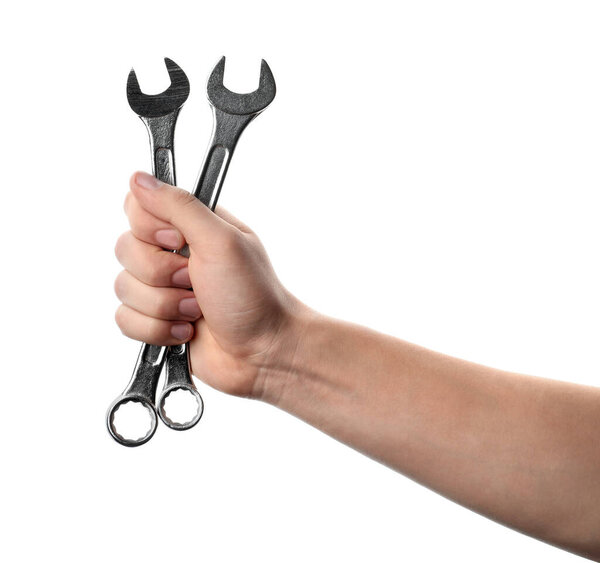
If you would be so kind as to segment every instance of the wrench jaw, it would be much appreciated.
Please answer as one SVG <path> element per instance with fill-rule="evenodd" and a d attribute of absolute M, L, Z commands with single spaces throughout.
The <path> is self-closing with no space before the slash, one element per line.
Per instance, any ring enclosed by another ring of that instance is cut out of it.
<path fill-rule="evenodd" d="M 266 61 L 262 58 L 261 63 L 261 69 L 259 81 L 259 91 L 263 92 L 264 100 L 266 104 L 262 109 L 265 109 L 274 100 L 276 93 L 276 85 L 274 77 L 270 68 Z"/>
<path fill-rule="evenodd" d="M 123 395 L 117 398 L 111 405 L 108 410 L 106 418 L 107 426 L 109 432 L 113 439 L 122 445 L 129 447 L 136 447 L 144 444 L 150 440 L 156 432 L 158 420 L 157 414 L 154 405 L 141 395 Z M 133 438 L 129 438 L 121 434 L 116 427 L 115 422 L 115 416 L 120 407 L 129 403 L 139 404 L 146 409 L 150 417 L 150 426 L 146 434 L 140 437 Z"/>
<path fill-rule="evenodd" d="M 223 83 L 226 60 L 223 56 L 215 66 L 208 80 L 207 87 L 207 97 L 212 107 L 214 119 L 214 126 L 212 136 L 203 166 L 198 177 L 193 194 L 212 210 L 215 208 L 227 170 L 238 141 L 248 124 L 272 102 L 276 94 L 276 84 L 270 68 L 263 58 L 262 62 L 258 88 L 254 92 L 243 94 L 233 92 L 226 88 Z"/>
<path fill-rule="evenodd" d="M 258 88 L 254 92 L 243 94 L 233 92 L 224 86 L 224 78 L 226 57 L 222 57 L 215 66 L 208 80 L 207 87 L 207 94 L 209 101 L 214 108 L 228 114 L 237 115 L 257 115 L 269 106 L 276 94 L 276 84 L 270 68 L 265 60 L 261 60 L 261 69 Z"/>
<path fill-rule="evenodd" d="M 189 81 L 183 70 L 173 61 L 166 57 L 164 60 L 171 82 L 170 86 L 162 93 L 151 95 L 142 93 L 134 68 L 130 71 L 127 82 L 127 97 L 130 107 L 136 114 L 142 118 L 148 118 L 165 116 L 180 109 L 186 101 L 189 95 L 190 89 Z"/>

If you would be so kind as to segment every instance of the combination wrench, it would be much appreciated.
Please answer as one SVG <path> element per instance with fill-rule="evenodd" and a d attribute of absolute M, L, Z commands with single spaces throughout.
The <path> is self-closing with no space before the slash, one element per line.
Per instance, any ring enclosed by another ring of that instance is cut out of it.
<path fill-rule="evenodd" d="M 161 94 L 151 95 L 142 93 L 134 69 L 129 73 L 127 84 L 127 97 L 130 107 L 140 118 L 146 127 L 149 135 L 153 174 L 162 181 L 175 186 L 176 180 L 174 154 L 174 132 L 179 112 L 189 95 L 190 89 L 189 80 L 181 68 L 169 58 L 164 59 L 171 82 L 170 86 Z M 107 427 L 112 437 L 121 444 L 128 446 L 136 446 L 147 442 L 155 433 L 157 426 L 157 414 L 154 402 L 158 383 L 166 355 L 166 348 L 143 343 L 141 347 L 131 380 L 125 390 L 110 406 L 107 415 Z M 128 438 L 119 433 L 114 422 L 115 414 L 120 407 L 127 403 L 138 403 L 147 409 L 150 416 L 150 428 L 144 436 L 135 438 Z M 202 405 L 202 399 L 194 387 L 191 391 L 195 396 L 198 405 Z"/>
<path fill-rule="evenodd" d="M 203 406 L 202 400 L 193 383 L 189 368 L 189 348 L 187 343 L 167 349 L 143 344 L 131 381 L 123 394 L 114 401 L 107 414 L 107 426 L 112 437 L 121 444 L 128 446 L 137 446 L 145 443 L 153 436 L 157 425 L 157 414 L 166 425 L 173 429 L 184 430 L 193 427 L 202 416 Z M 266 61 L 262 60 L 258 89 L 248 94 L 233 93 L 224 86 L 225 57 L 222 57 L 212 71 L 207 83 L 207 96 L 213 111 L 213 131 L 207 152 L 193 194 L 214 212 L 236 144 L 247 125 L 273 101 L 276 93 L 276 85 L 271 71 Z M 166 116 L 149 116 L 149 107 L 154 107 L 148 98 L 156 98 L 168 93 L 177 84 L 168 65 L 173 62 L 165 59 L 172 81 L 171 87 L 158 96 L 146 96 L 141 94 L 133 70 L 128 81 L 128 99 L 130 92 L 130 81 L 132 86 L 131 93 L 139 97 L 143 103 L 130 105 L 147 125 L 151 139 L 151 144 L 155 158 L 155 171 L 160 172 L 168 160 L 173 181 L 165 180 L 155 174 L 160 180 L 175 184 L 172 133 L 177 114 L 187 95 L 182 99 L 182 91 L 178 92 L 179 107 L 170 107 L 172 117 L 168 122 L 171 127 L 166 126 Z M 142 404 L 151 415 L 151 427 L 143 437 L 134 439 L 126 438 L 119 434 L 114 425 L 114 414 L 122 404 L 133 401 Z M 191 392 L 197 401 L 196 415 L 189 421 L 182 423 L 171 421 L 165 410 L 165 402 L 168 396 L 177 389 Z M 152 140 L 152 128 L 148 125 L 154 117 L 164 118 L 156 128 L 161 130 L 163 135 L 167 132 L 171 132 L 169 157 L 157 149 L 162 147 Z M 166 383 L 155 407 L 154 398 L 163 364 L 166 358 Z M 183 256 L 190 256 L 186 245 L 180 252 Z"/>
<path fill-rule="evenodd" d="M 222 57 L 215 66 L 208 80 L 207 87 L 207 96 L 213 112 L 213 131 L 207 152 L 194 189 L 191 193 L 214 212 L 230 162 L 238 141 L 246 126 L 272 102 L 276 93 L 275 81 L 271 71 L 265 60 L 261 60 L 261 68 L 258 88 L 254 92 L 246 94 L 235 93 L 227 89 L 223 83 L 226 57 Z M 167 357 L 166 372 L 166 384 L 158 400 L 158 413 L 165 424 L 174 429 L 182 430 L 188 427 L 174 422 L 167 417 L 164 406 L 166 398 L 175 390 L 185 388 L 189 383 L 189 348 L 187 343 L 182 346 L 172 347 Z M 187 245 L 180 252 L 185 256 L 189 256 Z"/>

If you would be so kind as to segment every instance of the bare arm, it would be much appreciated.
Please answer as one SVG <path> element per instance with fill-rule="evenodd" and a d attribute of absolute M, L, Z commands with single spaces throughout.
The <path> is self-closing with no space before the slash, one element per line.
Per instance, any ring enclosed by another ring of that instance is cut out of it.
<path fill-rule="evenodd" d="M 303 310 L 298 314 L 292 340 L 276 356 L 275 364 L 268 367 L 260 384 L 260 396 L 345 443 L 455 501 L 493 519 L 545 541 L 591 557 L 600 558 L 600 389 L 500 371 L 437 353 L 391 337 Z"/>
<path fill-rule="evenodd" d="M 275 405 L 460 504 L 532 536 L 580 554 L 600 560 L 600 389 L 500 371 L 449 357 L 370 330 L 319 315 L 290 295 L 278 280 L 258 239 L 244 224 L 222 211 L 216 216 L 185 192 L 156 182 L 146 174 L 134 175 L 126 205 L 132 229 L 117 243 L 117 255 L 125 268 L 116 281 L 116 292 L 123 303 L 116 314 L 121 331 L 133 338 L 164 345 L 190 341 L 193 374 L 214 387 L 229 393 L 261 399 Z M 160 248 L 180 248 L 186 239 L 192 251 L 189 260 Z"/>

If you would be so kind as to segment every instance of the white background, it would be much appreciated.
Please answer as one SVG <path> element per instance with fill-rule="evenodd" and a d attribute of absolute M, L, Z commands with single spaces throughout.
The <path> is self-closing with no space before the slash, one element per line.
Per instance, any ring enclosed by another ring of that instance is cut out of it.
<path fill-rule="evenodd" d="M 284 284 L 312 307 L 446 353 L 500 368 L 595 385 L 600 368 L 599 286 L 600 11 L 596 2 L 512 1 L 304 2 L 23 2 L 3 6 L 1 23 L 2 77 L 2 309 L 1 474 L 2 556 L 5 561 L 415 561 L 571 561 L 577 558 L 477 516 L 368 459 L 270 406 L 221 395 L 201 385 L 207 409 L 200 425 L 186 434 L 161 428 L 147 446 L 126 450 L 110 440 L 104 425 L 105 409 L 128 381 L 140 345 L 123 337 L 114 323 L 113 280 L 120 268 L 113 255 L 114 240 L 128 227 L 121 207 L 132 171 L 150 168 L 146 131 L 127 105 L 124 88 L 128 71 L 134 65 L 145 91 L 160 92 L 168 83 L 161 57 L 171 56 L 189 75 L 193 91 L 180 117 L 176 139 L 179 185 L 192 187 L 212 128 L 204 90 L 206 76 L 222 54 L 227 56 L 226 85 L 241 92 L 255 89 L 261 56 L 270 63 L 278 84 L 277 101 L 246 130 L 231 167 L 220 202 L 259 233 Z"/>

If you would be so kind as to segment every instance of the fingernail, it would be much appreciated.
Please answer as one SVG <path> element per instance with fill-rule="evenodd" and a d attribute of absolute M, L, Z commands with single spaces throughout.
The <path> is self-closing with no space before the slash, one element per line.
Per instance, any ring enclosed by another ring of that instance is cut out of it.
<path fill-rule="evenodd" d="M 188 268 L 184 267 L 174 273 L 172 277 L 172 281 L 173 285 L 181 287 L 187 288 L 191 287 L 191 282 L 190 280 Z"/>
<path fill-rule="evenodd" d="M 174 324 L 171 328 L 171 335 L 178 340 L 184 341 L 188 339 L 191 334 L 192 328 L 189 323 L 183 323 L 179 324 Z"/>
<path fill-rule="evenodd" d="M 178 232 L 172 229 L 163 229 L 156 232 L 155 237 L 156 241 L 163 247 L 168 248 L 179 248 L 180 242 Z"/>
<path fill-rule="evenodd" d="M 189 298 L 182 299 L 179 303 L 178 309 L 181 314 L 189 317 L 196 318 L 200 316 L 200 310 L 199 306 L 194 296 Z"/>
<path fill-rule="evenodd" d="M 163 185 L 163 183 L 153 176 L 147 173 L 143 172 L 137 172 L 135 176 L 135 183 L 141 187 L 148 189 L 156 189 Z"/>

